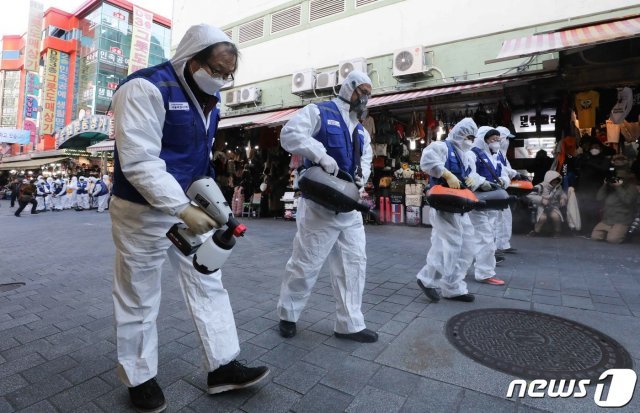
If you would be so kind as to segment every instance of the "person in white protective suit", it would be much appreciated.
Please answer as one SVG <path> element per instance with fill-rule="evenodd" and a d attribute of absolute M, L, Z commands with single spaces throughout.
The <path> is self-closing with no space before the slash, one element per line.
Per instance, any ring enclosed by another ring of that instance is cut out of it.
<path fill-rule="evenodd" d="M 64 181 L 58 178 L 53 182 L 52 189 L 52 211 L 62 211 L 63 207 L 63 200 L 66 195 L 66 185 Z"/>
<path fill-rule="evenodd" d="M 37 204 L 36 211 L 41 212 L 46 212 L 50 206 L 47 202 L 47 198 L 49 194 L 46 187 L 46 183 L 43 176 L 41 175 L 37 177 L 35 185 L 36 189 L 36 198 Z"/>
<path fill-rule="evenodd" d="M 106 208 L 108 201 L 109 195 L 108 176 L 104 175 L 101 180 L 97 180 L 95 183 L 92 194 L 93 199 L 95 199 L 98 213 L 104 212 Z"/>
<path fill-rule="evenodd" d="M 475 297 L 469 293 L 464 278 L 474 256 L 473 244 L 472 240 L 474 229 L 467 214 L 445 212 L 431 208 L 429 213 L 432 226 L 431 239 L 431 247 L 427 253 L 426 263 L 417 275 L 417 284 L 432 302 L 438 302 L 441 296 L 455 301 L 473 302 Z M 472 118 L 465 118 L 456 124 L 449 133 L 445 141 L 436 141 L 427 146 L 423 151 L 420 165 L 422 170 L 430 176 L 430 185 L 442 184 L 454 189 L 457 189 L 464 185 L 473 191 L 477 188 L 480 176 L 472 170 L 472 161 L 469 155 L 478 129 Z"/>
<path fill-rule="evenodd" d="M 499 131 L 488 126 L 484 126 L 479 128 L 473 147 L 469 154 L 472 161 L 472 171 L 479 175 L 477 183 L 479 191 L 489 191 L 496 187 L 506 188 L 510 183 L 508 173 L 498 159 L 501 138 Z M 477 281 L 493 285 L 505 285 L 504 281 L 496 277 L 495 236 L 495 227 L 497 223 L 498 210 L 471 210 L 468 215 L 475 231 L 471 237 L 475 254 L 474 276 Z"/>
<path fill-rule="evenodd" d="M 77 204 L 76 211 L 81 211 L 90 208 L 89 194 L 88 190 L 89 182 L 84 176 L 80 176 L 76 185 L 76 192 L 75 190 Z"/>
<path fill-rule="evenodd" d="M 53 206 L 52 197 L 54 181 L 53 176 L 52 178 L 51 176 L 46 178 L 45 185 L 45 190 L 46 194 L 45 199 L 47 209 L 53 211 Z"/>
<path fill-rule="evenodd" d="M 167 405 L 162 391 L 156 380 L 158 360 L 157 318 L 161 297 L 161 275 L 163 262 L 168 258 L 179 280 L 187 308 L 193 319 L 199 340 L 204 349 L 208 394 L 248 387 L 264 379 L 270 373 L 267 367 L 248 367 L 235 360 L 240 351 L 234 316 L 227 291 L 222 285 L 220 269 L 209 276 L 194 270 L 191 256 L 185 256 L 166 238 L 166 232 L 180 219 L 195 234 L 201 234 L 203 241 L 219 224 L 198 207 L 192 205 L 184 191 L 194 179 L 213 173 L 209 160 L 219 119 L 220 88 L 232 79 L 236 69 L 238 50 L 224 32 L 210 25 L 200 24 L 189 28 L 177 47 L 175 55 L 168 61 L 153 67 L 134 72 L 121 83 L 113 98 L 115 137 L 113 196 L 109 207 L 112 223 L 112 234 L 116 250 L 113 293 L 119 378 L 129 387 L 130 401 L 140 411 L 162 411 Z"/>
<path fill-rule="evenodd" d="M 76 193 L 77 187 L 77 176 L 72 176 L 68 181 L 66 188 L 66 195 L 63 199 L 63 209 L 69 209 L 77 207 L 77 197 Z"/>
<path fill-rule="evenodd" d="M 516 249 L 512 247 L 510 243 L 512 235 L 512 223 L 513 221 L 511 207 L 503 210 L 498 211 L 495 228 L 496 248 L 498 253 L 516 253 Z M 520 174 L 512 168 L 510 163 L 507 158 L 507 153 L 511 139 L 515 137 L 508 128 L 500 126 L 496 128 L 500 133 L 500 151 L 498 155 L 498 159 L 504 170 L 506 170 L 510 180 L 519 179 L 524 180 L 528 180 L 528 178 Z"/>
<path fill-rule="evenodd" d="M 277 309 L 280 320 L 280 332 L 283 337 L 293 337 L 296 333 L 296 324 L 306 304 L 324 261 L 328 259 L 330 276 L 336 303 L 336 321 L 334 327 L 334 336 L 361 342 L 375 342 L 378 338 L 377 333 L 366 328 L 361 306 L 366 274 L 366 243 L 362 215 L 358 210 L 339 214 L 303 197 L 299 202 L 297 212 L 297 232 L 294 239 L 292 255 L 286 265 Z M 372 153 L 369 134 L 358 121 L 358 115 L 365 107 L 372 88 L 370 79 L 364 72 L 352 71 L 345 79 L 337 97 L 330 101 L 307 105 L 282 128 L 280 138 L 282 147 L 288 152 L 304 156 L 306 166 L 319 165 L 328 173 L 337 174 L 340 169 L 350 174 L 361 189 L 368 180 L 371 170 Z"/>
<path fill-rule="evenodd" d="M 92 209 L 97 208 L 97 199 L 94 195 L 94 191 L 96 186 L 97 179 L 95 177 L 91 176 L 88 179 L 87 192 L 89 195 L 89 209 Z"/>

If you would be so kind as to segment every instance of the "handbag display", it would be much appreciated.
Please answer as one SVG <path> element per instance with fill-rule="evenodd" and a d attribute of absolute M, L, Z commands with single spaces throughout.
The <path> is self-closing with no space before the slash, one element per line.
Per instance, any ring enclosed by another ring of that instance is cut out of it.
<path fill-rule="evenodd" d="M 381 178 L 380 177 L 379 186 L 381 188 L 388 188 L 390 187 L 392 182 L 392 178 L 390 176 L 386 176 Z"/>

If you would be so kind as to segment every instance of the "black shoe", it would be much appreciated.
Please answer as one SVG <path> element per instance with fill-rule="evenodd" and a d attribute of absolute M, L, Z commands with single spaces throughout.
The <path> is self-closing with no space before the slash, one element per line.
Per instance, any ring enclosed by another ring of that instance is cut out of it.
<path fill-rule="evenodd" d="M 248 367 L 235 360 L 225 365 L 221 366 L 217 369 L 208 373 L 207 383 L 208 387 L 207 394 L 215 394 L 232 390 L 241 389 L 254 385 L 265 378 L 269 373 L 269 369 L 265 366 L 253 367 Z"/>
<path fill-rule="evenodd" d="M 136 410 L 141 413 L 158 413 L 163 411 L 168 407 L 163 393 L 155 378 L 152 378 L 146 382 L 137 386 L 129 388 L 129 393 L 131 402 Z"/>
<path fill-rule="evenodd" d="M 436 303 L 440 301 L 440 295 L 436 289 L 434 288 L 429 288 L 424 285 L 421 280 L 417 280 L 417 283 L 427 297 L 430 301 Z"/>
<path fill-rule="evenodd" d="M 517 249 L 510 247 L 509 248 L 503 249 L 502 252 L 504 253 L 515 254 L 517 250 Z"/>
<path fill-rule="evenodd" d="M 355 333 L 346 334 L 334 332 L 334 335 L 338 338 L 347 339 L 359 342 L 366 343 L 372 343 L 378 341 L 378 334 L 371 330 L 365 328 L 365 329 Z"/>
<path fill-rule="evenodd" d="M 20 217 L 20 214 L 17 212 L 13 214 L 17 217 Z"/>
<path fill-rule="evenodd" d="M 33 215 L 38 214 L 41 212 L 37 211 L 32 211 L 31 214 L 35 214 Z"/>
<path fill-rule="evenodd" d="M 505 261 L 505 257 L 504 256 L 496 255 L 495 257 L 496 261 L 496 265 L 497 264 L 501 263 Z"/>
<path fill-rule="evenodd" d="M 473 302 L 475 299 L 474 295 L 467 293 L 467 294 L 451 297 L 445 297 L 446 299 L 455 301 L 468 302 Z"/>
<path fill-rule="evenodd" d="M 296 334 L 296 323 L 294 322 L 284 320 L 280 320 L 279 325 L 279 327 L 280 335 L 285 338 L 290 338 L 295 336 Z"/>

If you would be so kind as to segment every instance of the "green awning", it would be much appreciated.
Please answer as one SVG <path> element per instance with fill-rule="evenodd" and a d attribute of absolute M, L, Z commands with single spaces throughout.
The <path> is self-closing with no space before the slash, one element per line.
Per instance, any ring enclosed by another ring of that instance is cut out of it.
<path fill-rule="evenodd" d="M 85 132 L 74 136 L 66 140 L 58 146 L 58 149 L 84 149 L 108 138 L 108 135 L 100 132 Z"/>
<path fill-rule="evenodd" d="M 20 161 L 10 162 L 6 162 L 0 163 L 0 170 L 7 170 L 20 169 L 22 170 L 37 169 L 46 164 L 55 163 L 67 158 L 69 157 L 64 157 L 44 158 L 24 160 Z"/>

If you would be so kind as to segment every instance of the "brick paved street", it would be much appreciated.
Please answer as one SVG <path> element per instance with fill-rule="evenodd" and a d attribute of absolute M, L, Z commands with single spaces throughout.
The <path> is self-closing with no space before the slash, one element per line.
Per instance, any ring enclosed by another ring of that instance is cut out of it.
<path fill-rule="evenodd" d="M 290 253 L 296 223 L 269 219 L 247 221 L 248 235 L 240 241 L 224 271 L 224 282 L 230 294 L 242 347 L 240 358 L 252 364 L 268 364 L 273 372 L 262 387 L 212 397 L 205 394 L 206 374 L 201 368 L 202 355 L 175 276 L 165 271 L 159 321 L 159 381 L 165 391 L 171 412 L 411 412 L 473 412 L 598 411 L 593 401 L 593 388 L 584 399 L 506 399 L 505 394 L 512 377 L 482 366 L 453 349 L 444 336 L 444 324 L 451 315 L 475 308 L 495 307 L 531 309 L 565 317 L 589 325 L 618 340 L 633 356 L 636 372 L 640 363 L 640 249 L 638 244 L 612 246 L 578 238 L 530 238 L 515 236 L 512 244 L 520 250 L 497 269 L 507 283 L 504 287 L 482 285 L 468 279 L 470 290 L 478 295 L 475 304 L 444 302 L 429 304 L 415 284 L 415 274 L 424 263 L 430 229 L 399 226 L 367 226 L 368 276 L 363 306 L 368 327 L 378 331 L 381 339 L 375 344 L 354 343 L 333 338 L 334 304 L 328 274 L 324 269 L 298 325 L 299 335 L 286 341 L 277 332 L 276 305 L 282 271 Z M 14 217 L 7 201 L 0 201 L 0 283 L 25 282 L 24 287 L 0 294 L 0 412 L 130 412 L 126 389 L 115 376 L 116 356 L 112 323 L 111 285 L 113 252 L 108 214 L 69 211 Z M 623 411 L 640 411 L 637 385 L 635 399 Z"/>

